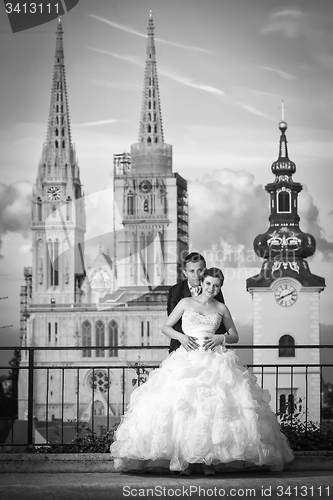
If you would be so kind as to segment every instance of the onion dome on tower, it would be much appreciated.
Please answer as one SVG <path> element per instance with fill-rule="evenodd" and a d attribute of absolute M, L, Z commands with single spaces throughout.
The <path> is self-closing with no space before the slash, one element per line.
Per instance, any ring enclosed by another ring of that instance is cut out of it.
<path fill-rule="evenodd" d="M 268 286 L 276 279 L 285 276 L 296 278 L 303 286 L 325 286 L 325 279 L 312 274 L 307 263 L 304 259 L 314 254 L 316 247 L 316 240 L 311 234 L 303 232 L 299 226 L 300 218 L 298 214 L 298 195 L 302 189 L 302 184 L 293 181 L 292 176 L 296 171 L 296 164 L 289 159 L 286 134 L 287 124 L 283 119 L 278 125 L 281 132 L 278 159 L 272 164 L 271 169 L 275 177 L 274 182 L 268 184 L 264 187 L 270 195 L 270 203 L 271 213 L 269 217 L 270 225 L 269 229 L 255 238 L 253 244 L 256 254 L 265 259 L 259 274 L 247 280 L 247 287 L 258 286 Z"/>

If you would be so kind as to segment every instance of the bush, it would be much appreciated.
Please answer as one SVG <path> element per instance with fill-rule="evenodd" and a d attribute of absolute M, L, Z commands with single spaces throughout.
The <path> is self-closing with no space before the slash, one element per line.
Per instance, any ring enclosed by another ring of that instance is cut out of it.
<path fill-rule="evenodd" d="M 300 412 L 295 414 L 287 414 L 281 415 L 280 423 L 281 425 L 281 430 L 287 438 L 291 447 L 295 451 L 333 451 L 333 424 L 325 426 L 327 430 L 324 430 L 324 426 L 320 427 L 319 423 L 309 421 L 306 423 L 303 419 L 302 421 Z"/>
<path fill-rule="evenodd" d="M 116 424 L 113 428 L 99 436 L 89 428 L 88 424 L 80 422 L 77 425 L 74 419 L 73 424 L 75 423 L 76 433 L 76 437 L 68 444 L 62 444 L 54 443 L 43 446 L 35 446 L 33 451 L 37 453 L 109 453 L 111 444 L 114 438 L 114 433 L 117 427 Z"/>

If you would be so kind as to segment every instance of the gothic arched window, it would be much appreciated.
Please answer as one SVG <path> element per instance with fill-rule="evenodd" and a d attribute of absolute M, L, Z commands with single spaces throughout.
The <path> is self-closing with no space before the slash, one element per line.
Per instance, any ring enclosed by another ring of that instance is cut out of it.
<path fill-rule="evenodd" d="M 55 147 L 58 148 L 58 142 L 56 139 L 55 143 Z"/>
<path fill-rule="evenodd" d="M 114 357 L 118 356 L 118 348 L 117 350 L 118 342 L 118 325 L 115 320 L 111 320 L 109 324 L 109 346 L 114 348 L 113 349 L 109 349 L 109 355 L 110 357 Z"/>
<path fill-rule="evenodd" d="M 289 191 L 281 191 L 278 193 L 277 206 L 277 210 L 279 213 L 284 212 L 290 212 L 290 207 L 291 205 L 290 200 L 290 196 L 291 196 Z"/>
<path fill-rule="evenodd" d="M 151 133 L 151 125 L 148 125 L 147 129 L 148 133 Z"/>
<path fill-rule="evenodd" d="M 149 101 L 148 104 L 148 109 L 151 109 L 151 101 Z"/>
<path fill-rule="evenodd" d="M 105 344 L 105 327 L 104 323 L 100 320 L 99 319 L 96 323 L 95 328 L 96 342 L 96 346 L 104 346 Z M 106 351 L 102 350 L 96 350 L 96 357 L 104 357 Z"/>
<path fill-rule="evenodd" d="M 103 403 L 99 400 L 95 400 L 94 403 L 94 416 L 98 416 L 99 417 L 104 415 L 104 407 Z"/>
<path fill-rule="evenodd" d="M 279 340 L 279 357 L 295 357 L 295 341 L 293 337 L 287 334 L 282 336 Z"/>
<path fill-rule="evenodd" d="M 59 253 L 59 241 L 57 240 L 54 242 L 50 239 L 47 244 L 47 250 L 48 270 L 49 286 L 54 286 L 54 287 L 59 285 L 59 265 L 58 261 Z"/>
<path fill-rule="evenodd" d="M 71 220 L 71 214 L 72 208 L 71 201 L 72 201 L 70 197 L 68 197 L 66 201 L 66 220 L 69 221 Z"/>
<path fill-rule="evenodd" d="M 134 213 L 134 195 L 132 191 L 129 191 L 127 195 L 127 214 L 129 215 L 133 215 Z"/>
<path fill-rule="evenodd" d="M 42 221 L 42 202 L 41 198 L 38 197 L 37 200 L 37 220 L 38 222 Z"/>
<path fill-rule="evenodd" d="M 151 143 L 151 137 L 148 137 L 147 142 L 147 143 Z"/>
<path fill-rule="evenodd" d="M 85 320 L 82 325 L 82 346 L 84 347 L 93 345 L 92 344 L 91 328 L 91 324 L 89 321 Z M 89 349 L 84 349 L 82 352 L 83 357 L 91 357 L 91 350 Z"/>
<path fill-rule="evenodd" d="M 54 243 L 54 286 L 58 286 L 59 284 L 59 240 L 56 239 Z"/>

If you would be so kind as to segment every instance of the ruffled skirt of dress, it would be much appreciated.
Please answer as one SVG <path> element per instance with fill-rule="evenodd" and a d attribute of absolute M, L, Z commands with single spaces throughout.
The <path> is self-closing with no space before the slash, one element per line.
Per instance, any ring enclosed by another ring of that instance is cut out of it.
<path fill-rule="evenodd" d="M 201 349 L 190 352 L 180 348 L 164 360 L 159 368 L 151 372 L 147 381 L 133 392 L 127 410 L 115 434 L 115 442 L 110 446 L 116 471 L 144 471 L 155 467 L 168 468 L 172 471 L 185 470 L 189 464 L 198 463 L 220 466 L 268 466 L 272 470 L 282 470 L 285 463 L 293 460 L 294 456 L 285 436 L 281 433 L 279 424 L 269 404 L 271 395 L 257 384 L 255 376 L 249 374 L 233 351 L 220 348 L 214 352 Z"/>

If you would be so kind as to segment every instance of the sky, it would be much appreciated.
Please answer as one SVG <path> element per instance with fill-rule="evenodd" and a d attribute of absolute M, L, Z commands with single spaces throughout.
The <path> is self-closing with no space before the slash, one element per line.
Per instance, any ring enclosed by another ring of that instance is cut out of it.
<path fill-rule="evenodd" d="M 262 261 L 253 254 L 253 238 L 268 229 L 269 197 L 263 186 L 274 180 L 270 165 L 277 159 L 282 99 L 285 104 L 289 156 L 298 169 L 292 178 L 304 186 L 299 198 L 300 228 L 314 235 L 317 241 L 317 252 L 308 261 L 311 271 L 326 278 L 326 288 L 321 294 L 321 342 L 331 343 L 333 330 L 332 288 L 333 284 L 332 175 L 333 141 L 333 6 L 330 0 L 275 1 L 271 0 L 148 0 L 80 0 L 79 4 L 63 17 L 65 64 L 72 137 L 78 157 L 84 191 L 87 196 L 111 187 L 112 179 L 113 155 L 127 150 L 137 141 L 142 98 L 148 16 L 150 8 L 154 13 L 155 36 L 161 107 L 165 142 L 173 146 L 173 170 L 188 180 L 190 215 L 190 248 L 207 256 L 208 265 L 219 265 L 225 273 L 224 295 L 241 333 L 246 341 L 252 329 L 252 297 L 246 290 L 245 280 L 258 272 Z M 0 297 L 9 297 L 0 301 L 0 346 L 17 345 L 19 341 L 19 294 L 23 281 L 23 266 L 31 266 L 30 213 L 30 197 L 46 135 L 54 60 L 56 20 L 13 35 L 2 4 L 0 10 L 0 271 Z"/>

